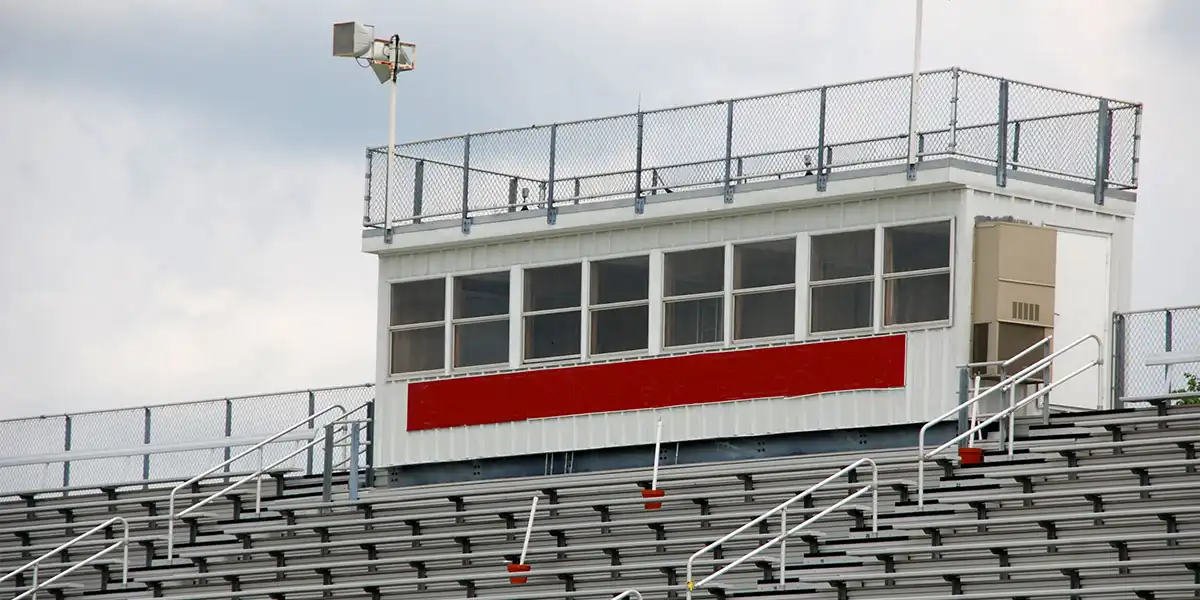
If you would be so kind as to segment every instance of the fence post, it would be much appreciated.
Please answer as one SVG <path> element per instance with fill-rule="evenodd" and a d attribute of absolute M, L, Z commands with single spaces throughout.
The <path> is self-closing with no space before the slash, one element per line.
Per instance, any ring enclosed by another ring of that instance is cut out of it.
<path fill-rule="evenodd" d="M 315 394 L 311 389 L 308 393 L 308 415 L 309 419 L 307 428 L 311 431 L 315 429 L 315 423 L 312 418 L 315 413 Z M 310 476 L 313 475 L 314 451 L 314 447 L 310 446 L 306 451 L 306 475 Z"/>
<path fill-rule="evenodd" d="M 144 444 L 148 445 L 151 443 L 152 411 L 148 406 L 144 410 Z M 150 473 L 151 461 L 149 452 L 143 456 L 143 466 L 142 473 L 144 482 L 150 480 Z M 148 489 L 149 485 L 148 482 L 144 487 Z"/>
<path fill-rule="evenodd" d="M 1013 121 L 1013 132 L 1011 156 L 1011 167 L 1014 171 L 1018 170 L 1020 141 L 1021 137 L 1021 121 Z"/>
<path fill-rule="evenodd" d="M 635 166 L 635 214 L 644 214 L 645 202 L 642 191 L 643 146 L 644 138 L 644 114 L 639 108 L 636 116 L 637 130 Z"/>
<path fill-rule="evenodd" d="M 1113 313 L 1113 331 L 1111 373 L 1112 400 L 1110 406 L 1115 409 L 1124 409 L 1123 399 L 1125 394 L 1124 386 L 1125 382 L 1126 336 L 1126 321 L 1124 315 L 1120 313 Z"/>
<path fill-rule="evenodd" d="M 1009 89 L 1009 81 L 1001 79 L 999 85 L 998 114 L 997 124 L 996 183 L 997 187 L 1005 187 L 1007 178 L 1008 137 Z"/>
<path fill-rule="evenodd" d="M 966 403 L 970 398 L 970 369 L 965 366 L 960 366 L 959 371 L 958 394 L 960 406 Z M 969 429 L 969 411 L 965 410 L 959 410 L 957 417 L 957 430 L 956 435 L 960 435 Z M 966 445 L 967 440 L 960 440 L 957 447 L 961 448 Z"/>
<path fill-rule="evenodd" d="M 952 156 L 957 153 L 957 134 L 960 72 L 958 68 L 954 67 L 952 72 L 951 120 L 949 124 L 950 132 L 949 130 L 950 141 L 949 139 L 948 153 Z"/>
<path fill-rule="evenodd" d="M 226 398 L 225 403 L 226 408 L 225 415 L 225 438 L 232 438 L 232 415 L 233 407 L 232 400 Z M 227 461 L 231 458 L 231 447 L 227 445 L 224 450 L 224 460 Z M 230 472 L 230 465 L 227 464 L 223 469 L 226 473 Z"/>
<path fill-rule="evenodd" d="M 826 159 L 825 143 L 826 129 L 827 87 L 822 87 L 820 93 L 818 134 L 817 161 L 818 170 L 817 185 L 817 192 L 826 192 L 828 178 L 826 170 L 828 166 Z"/>
<path fill-rule="evenodd" d="M 69 415 L 64 415 L 64 452 L 70 452 L 72 445 L 72 417 Z M 63 462 L 63 487 L 70 487 L 70 461 L 68 460 Z M 64 491 L 64 497 L 68 493 Z"/>
<path fill-rule="evenodd" d="M 517 203 L 519 183 L 518 178 L 512 176 L 509 181 L 508 200 L 509 207 L 507 211 L 511 213 L 517 211 Z"/>
<path fill-rule="evenodd" d="M 364 210 L 363 225 L 368 227 L 371 223 L 370 213 L 371 205 L 372 161 L 372 150 L 368 147 L 365 152 L 366 165 L 365 172 Z"/>
<path fill-rule="evenodd" d="M 724 202 L 728 204 L 733 202 L 733 188 L 731 182 L 731 167 L 733 136 L 734 114 L 734 100 L 730 100 L 726 102 L 727 108 L 726 138 L 725 153 L 724 176 Z"/>
<path fill-rule="evenodd" d="M 1138 186 L 1138 173 L 1140 158 L 1140 148 L 1142 120 L 1142 112 L 1143 108 L 1140 104 L 1135 107 L 1132 160 L 1131 169 L 1131 184 L 1134 188 Z"/>
<path fill-rule="evenodd" d="M 423 189 L 425 162 L 424 160 L 419 160 L 415 162 L 414 175 L 414 182 L 413 211 L 414 215 L 413 224 L 421 222 L 420 216 L 423 211 Z"/>
<path fill-rule="evenodd" d="M 547 223 L 553 226 L 556 222 L 557 210 L 554 204 L 555 172 L 556 163 L 557 123 L 551 125 L 550 134 L 550 156 L 548 176 L 546 200 L 547 204 Z"/>
<path fill-rule="evenodd" d="M 1109 109 L 1108 100 L 1100 98 L 1098 108 L 1097 121 L 1096 162 L 1095 168 L 1094 203 L 1100 205 L 1104 205 L 1110 166 L 1111 138 L 1111 126 L 1112 114 Z"/>
<path fill-rule="evenodd" d="M 462 233 L 467 234 L 470 232 L 471 222 L 469 202 L 470 160 L 470 134 L 463 136 L 464 142 L 463 168 L 462 187 L 462 203 L 461 226 Z"/>
<path fill-rule="evenodd" d="M 373 397 L 368 404 L 366 412 L 368 421 L 366 427 L 366 448 L 367 452 L 365 461 L 366 465 L 366 487 L 375 487 L 374 455 L 375 445 L 375 400 Z"/>
<path fill-rule="evenodd" d="M 1165 309 L 1165 324 L 1164 353 L 1169 353 L 1173 351 L 1173 312 L 1169 309 Z M 1166 364 L 1163 366 L 1164 372 L 1164 379 L 1165 387 L 1163 393 L 1170 393 L 1171 388 L 1170 373 L 1171 364 Z M 1165 404 L 1160 405 L 1165 407 Z"/>
<path fill-rule="evenodd" d="M 334 446 L 334 425 L 331 423 L 325 426 L 324 437 L 325 437 L 324 460 L 324 468 L 322 490 L 322 500 L 327 503 L 331 501 L 332 493 L 333 450 Z"/>
<path fill-rule="evenodd" d="M 360 474 L 360 423 L 356 421 L 351 423 L 350 444 L 350 452 L 348 470 L 348 488 L 350 500 L 358 500 L 358 485 Z"/>

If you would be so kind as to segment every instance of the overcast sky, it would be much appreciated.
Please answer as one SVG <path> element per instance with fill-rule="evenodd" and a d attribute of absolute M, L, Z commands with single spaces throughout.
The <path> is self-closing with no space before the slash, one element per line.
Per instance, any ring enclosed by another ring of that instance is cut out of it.
<path fill-rule="evenodd" d="M 330 58 L 330 23 L 358 19 L 419 44 L 419 70 L 403 75 L 399 139 L 407 140 L 632 111 L 638 103 L 651 108 L 903 73 L 911 69 L 912 1 L 902 0 L 408 0 L 404 2 L 63 0 L 0 0 L 0 417 L 54 413 L 369 381 L 373 373 L 375 258 L 360 252 L 363 147 L 386 141 L 387 90 L 349 60 Z M 923 65 L 930 69 L 953 66 L 1146 104 L 1135 252 L 1135 307 L 1200 304 L 1199 197 L 1191 181 L 1200 157 L 1200 76 L 1200 1 L 1175 0 L 927 0 Z"/>

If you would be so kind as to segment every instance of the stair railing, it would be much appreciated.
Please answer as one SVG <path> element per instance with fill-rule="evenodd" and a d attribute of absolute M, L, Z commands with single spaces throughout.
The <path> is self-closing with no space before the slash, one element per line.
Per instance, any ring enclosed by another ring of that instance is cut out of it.
<path fill-rule="evenodd" d="M 686 566 L 687 600 L 691 600 L 694 587 L 701 587 L 767 549 L 777 544 L 781 545 L 780 581 L 785 583 L 786 571 L 786 539 L 816 521 L 869 491 L 872 493 L 872 535 L 878 534 L 878 468 L 874 460 L 867 456 L 859 459 L 818 483 L 811 486 L 803 492 L 763 513 L 754 519 L 706 546 L 689 557 Z M 693 580 L 693 567 L 696 559 L 777 513 L 781 513 L 781 534 L 767 543 L 758 547 L 698 582 Z M 819 512 L 789 530 L 786 523 L 787 508 L 792 504 L 811 495 L 816 491 L 839 477 L 852 471 L 864 464 L 870 463 L 872 470 L 872 482 L 840 500 L 832 506 Z"/>
<path fill-rule="evenodd" d="M 960 369 L 965 369 L 969 375 L 972 370 L 987 367 L 999 367 L 999 372 L 1001 379 L 1008 377 L 1008 368 L 1026 356 L 1052 341 L 1054 336 L 1049 335 L 1036 342 L 1010 358 L 1004 360 L 986 361 L 970 363 L 961 366 Z M 971 408 L 968 418 L 968 427 L 974 427 L 978 420 L 978 405 L 974 404 Z M 973 379 L 974 385 L 972 393 L 979 394 L 983 378 L 976 372 Z M 968 440 L 968 445 L 974 448 L 975 436 L 971 436 Z"/>
<path fill-rule="evenodd" d="M 926 423 L 921 429 L 918 436 L 918 507 L 924 507 L 924 468 L 926 460 L 936 455 L 951 445 L 955 444 L 1003 418 L 1013 415 L 1031 401 L 1043 397 L 1060 384 L 1071 379 L 1094 366 L 1101 364 L 1103 355 L 1101 342 L 1097 336 L 1089 334 L 1046 356 L 1015 374 L 1003 380 L 940 416 Z M 972 406 L 985 397 L 997 391 L 1010 394 L 1010 406 L 992 416 L 986 420 L 971 427 L 929 453 L 925 451 L 925 436 L 930 427 Z M 1097 358 L 1063 378 L 1050 384 L 1019 402 L 1011 402 L 1015 387 L 1050 366 L 1055 359 L 1090 339 L 1097 343 Z M 1011 424 L 1015 424 L 1015 417 L 1011 417 L 1009 436 L 1012 440 Z M 1011 456 L 1012 450 L 1010 441 L 1008 450 Z"/>
<path fill-rule="evenodd" d="M 11 600 L 20 600 L 32 596 L 36 598 L 37 591 L 65 577 L 75 571 L 90 564 L 118 548 L 123 548 L 122 567 L 122 587 L 126 587 L 128 583 L 128 573 L 129 559 L 128 555 L 129 529 L 128 521 L 121 517 L 113 517 L 97 525 L 80 535 L 0 578 L 0 582 L 6 581 L 29 569 L 33 568 L 32 584 L 28 590 L 16 596 Z M 100 530 L 106 529 L 119 522 L 123 527 L 123 534 L 121 538 L 85 559 L 39 584 L 39 565 L 47 559 L 73 546 L 84 539 Z"/>
<path fill-rule="evenodd" d="M 642 594 L 638 591 L 634 589 L 630 589 L 623 592 L 611 599 L 614 600 L 623 600 L 626 598 L 631 598 L 634 600 L 643 600 Z"/>
<path fill-rule="evenodd" d="M 256 511 L 261 510 L 261 478 L 262 474 L 325 440 L 318 437 L 284 459 L 277 461 L 266 467 L 262 465 L 263 460 L 262 449 L 267 445 L 295 430 L 305 426 L 319 417 L 334 410 L 341 410 L 340 419 L 350 414 L 339 404 L 334 404 L 282 430 L 227 460 L 175 486 L 170 492 L 168 502 L 169 509 L 168 516 L 167 553 L 166 557 L 169 562 L 173 559 L 175 521 L 216 499 L 253 478 L 258 478 L 258 488 L 256 496 Z M 200 502 L 178 513 L 175 510 L 176 493 L 183 489 L 254 452 L 258 452 L 259 468 L 256 472 L 241 479 L 237 482 L 209 496 Z M 317 430 L 313 430 L 316 437 Z"/>

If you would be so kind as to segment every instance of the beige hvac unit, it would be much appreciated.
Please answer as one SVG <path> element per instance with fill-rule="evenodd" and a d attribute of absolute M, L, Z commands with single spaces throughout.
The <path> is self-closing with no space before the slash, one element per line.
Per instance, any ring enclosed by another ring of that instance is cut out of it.
<path fill-rule="evenodd" d="M 1055 229 L 1008 221 L 979 221 L 975 229 L 972 317 L 972 362 L 1002 361 L 1011 358 L 1052 333 L 1054 321 L 1056 247 L 1057 233 Z M 1014 362 L 1007 370 L 1010 375 L 1042 358 L 1049 349 L 1047 345 Z M 994 380 L 999 374 L 998 368 L 990 368 L 983 374 Z"/>

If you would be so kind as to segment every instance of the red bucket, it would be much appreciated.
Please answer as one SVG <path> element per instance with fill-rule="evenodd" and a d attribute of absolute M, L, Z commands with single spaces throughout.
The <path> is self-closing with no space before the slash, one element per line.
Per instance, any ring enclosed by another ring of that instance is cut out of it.
<path fill-rule="evenodd" d="M 648 490 L 644 489 L 640 492 L 644 499 L 662 499 L 665 495 L 665 490 Z M 662 501 L 653 501 L 644 503 L 645 510 L 659 510 L 662 506 Z"/>
<path fill-rule="evenodd" d="M 958 449 L 959 458 L 962 465 L 977 465 L 983 463 L 983 450 L 979 448 L 964 447 Z"/>
<path fill-rule="evenodd" d="M 507 565 L 507 571 L 510 573 L 527 573 L 531 571 L 531 566 L 522 564 L 511 563 Z M 528 578 L 523 576 L 521 577 L 510 577 L 510 584 L 525 584 Z"/>

